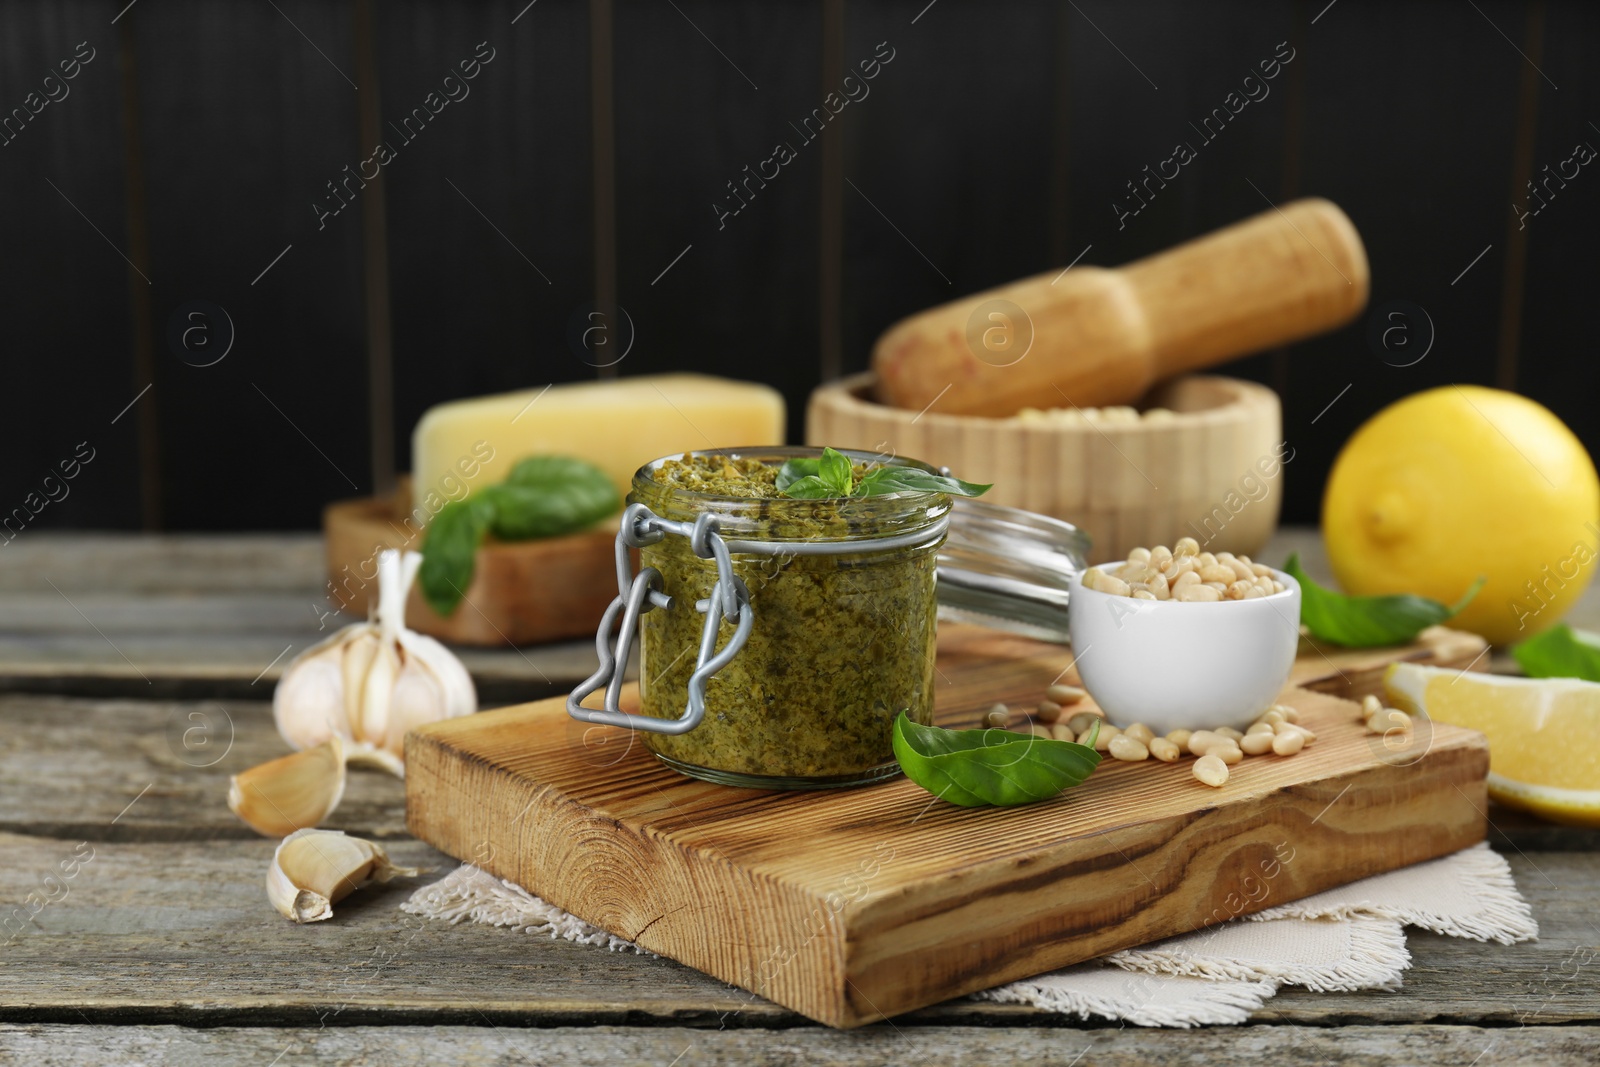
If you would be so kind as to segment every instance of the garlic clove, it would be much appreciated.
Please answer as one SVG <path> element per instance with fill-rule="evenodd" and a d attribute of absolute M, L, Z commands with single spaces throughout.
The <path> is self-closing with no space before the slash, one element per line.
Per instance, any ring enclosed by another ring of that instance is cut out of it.
<path fill-rule="evenodd" d="M 299 654 L 287 666 L 274 692 L 273 705 L 275 722 L 280 733 L 291 746 L 298 750 L 313 748 L 336 734 L 348 741 L 353 737 L 345 701 L 342 665 L 344 646 L 353 635 L 347 628 Z"/>
<path fill-rule="evenodd" d="M 336 831 L 301 829 L 287 836 L 277 847 L 267 879 L 268 898 L 280 913 L 298 923 L 318 921 L 332 917 L 332 905 L 369 881 L 386 882 L 397 876 L 413 877 L 420 873 L 418 869 L 394 866 L 380 845 Z"/>
<path fill-rule="evenodd" d="M 362 767 L 380 770 L 402 779 L 405 777 L 403 759 L 397 755 L 366 741 L 359 741 L 346 746 L 346 767 Z"/>
<path fill-rule="evenodd" d="M 382 743 L 387 730 L 395 681 L 401 667 L 399 650 L 393 641 L 380 641 L 365 680 L 361 697 L 360 718 L 353 721 L 361 738 L 374 744 Z"/>
<path fill-rule="evenodd" d="M 375 629 L 369 624 L 358 624 L 350 628 L 354 631 L 344 646 L 341 662 L 343 694 L 347 723 L 354 736 L 361 737 L 364 717 L 362 704 L 367 676 L 383 642 Z"/>
<path fill-rule="evenodd" d="M 345 788 L 345 743 L 335 734 L 319 746 L 270 761 L 234 776 L 231 780 L 228 798 L 229 807 L 245 822 L 263 836 L 278 837 L 317 825 L 338 806 Z"/>
<path fill-rule="evenodd" d="M 398 757 L 403 755 L 403 739 L 406 732 L 413 728 L 443 718 L 441 711 L 446 707 L 446 696 L 443 684 L 435 674 L 413 656 L 408 656 L 395 680 L 391 696 L 387 729 L 380 741 L 384 749 Z"/>

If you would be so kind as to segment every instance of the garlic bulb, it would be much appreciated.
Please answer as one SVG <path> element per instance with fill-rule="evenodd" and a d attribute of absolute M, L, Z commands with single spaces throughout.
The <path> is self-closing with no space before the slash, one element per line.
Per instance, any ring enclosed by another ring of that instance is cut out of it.
<path fill-rule="evenodd" d="M 280 913 L 298 923 L 324 920 L 332 916 L 331 905 L 369 881 L 386 882 L 397 876 L 411 877 L 420 873 L 418 869 L 398 867 L 392 864 L 382 846 L 336 831 L 301 829 L 287 836 L 277 847 L 267 879 L 268 898 Z"/>
<path fill-rule="evenodd" d="M 403 738 L 408 730 L 427 723 L 476 712 L 478 700 L 469 674 L 456 656 L 433 638 L 410 631 L 403 625 L 406 600 L 422 559 L 420 553 L 385 550 L 378 556 L 378 601 L 372 620 L 348 626 L 291 660 L 274 693 L 274 715 L 280 733 L 295 749 L 308 749 L 336 736 L 344 740 L 349 761 L 374 763 L 398 775 L 403 774 Z"/>
<path fill-rule="evenodd" d="M 315 747 L 273 760 L 236 775 L 231 780 L 227 801 L 232 811 L 263 836 L 278 837 L 319 824 L 336 808 L 342 798 L 346 780 L 346 756 L 344 741 L 336 734 Z"/>

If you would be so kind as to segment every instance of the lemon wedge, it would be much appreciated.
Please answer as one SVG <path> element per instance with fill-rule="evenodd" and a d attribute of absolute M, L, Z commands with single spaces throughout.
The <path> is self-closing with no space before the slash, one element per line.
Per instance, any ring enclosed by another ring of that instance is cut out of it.
<path fill-rule="evenodd" d="M 1600 826 L 1600 683 L 1564 678 L 1531 679 L 1397 663 L 1386 671 L 1385 685 L 1391 704 L 1408 712 L 1484 732 L 1490 744 L 1489 794 L 1501 803 L 1570 825 Z"/>

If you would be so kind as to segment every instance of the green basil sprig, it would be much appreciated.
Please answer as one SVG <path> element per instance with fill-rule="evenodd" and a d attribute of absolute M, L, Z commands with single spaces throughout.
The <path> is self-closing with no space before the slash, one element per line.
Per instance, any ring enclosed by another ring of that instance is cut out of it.
<path fill-rule="evenodd" d="M 1510 651 L 1525 674 L 1531 678 L 1565 677 L 1600 682 L 1600 634 L 1574 629 L 1564 622 L 1549 630 L 1515 645 Z"/>
<path fill-rule="evenodd" d="M 916 724 L 903 712 L 895 719 L 892 741 L 894 751 L 906 776 L 924 789 L 949 802 L 963 807 L 1012 806 L 1045 800 L 1085 781 L 1102 760 L 1092 746 L 1100 728 L 1097 722 L 1087 745 L 1050 739 L 998 729 L 952 730 Z"/>
<path fill-rule="evenodd" d="M 1331 591 L 1315 583 L 1301 568 L 1297 554 L 1292 554 L 1284 565 L 1284 571 L 1296 579 L 1301 587 L 1301 621 L 1315 637 L 1353 648 L 1385 647 L 1409 643 L 1424 629 L 1444 622 L 1464 609 L 1483 586 L 1485 578 L 1479 577 L 1453 607 L 1419 595 L 1348 596 Z"/>
<path fill-rule="evenodd" d="M 856 481 L 849 457 L 830 447 L 825 447 L 821 457 L 796 458 L 786 461 L 780 469 L 774 487 L 789 497 L 806 499 L 875 496 L 901 492 L 935 492 L 971 497 L 983 495 L 992 485 L 972 483 L 915 468 L 887 465 L 872 469 Z"/>
<path fill-rule="evenodd" d="M 433 519 L 426 534 L 418 580 L 425 599 L 439 615 L 448 615 L 457 608 L 474 575 L 476 552 L 489 532 L 507 542 L 559 536 L 585 529 L 616 511 L 622 502 L 610 478 L 596 466 L 580 459 L 558 456 L 532 456 L 518 462 L 504 483 L 485 487 L 464 500 L 447 503 Z"/>

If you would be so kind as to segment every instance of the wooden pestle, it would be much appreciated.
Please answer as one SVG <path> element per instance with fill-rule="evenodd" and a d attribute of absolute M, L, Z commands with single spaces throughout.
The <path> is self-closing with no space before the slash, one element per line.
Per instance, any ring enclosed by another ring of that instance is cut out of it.
<path fill-rule="evenodd" d="M 1295 201 L 1115 270 L 1084 266 L 1042 274 L 921 312 L 894 325 L 877 342 L 873 354 L 879 400 L 897 407 L 951 413 L 1008 416 L 1025 407 L 1096 406 L 1134 403 L 1157 381 L 1330 330 L 1351 321 L 1365 305 L 1370 281 L 1365 251 L 1352 222 L 1333 202 L 1315 198 Z"/>

